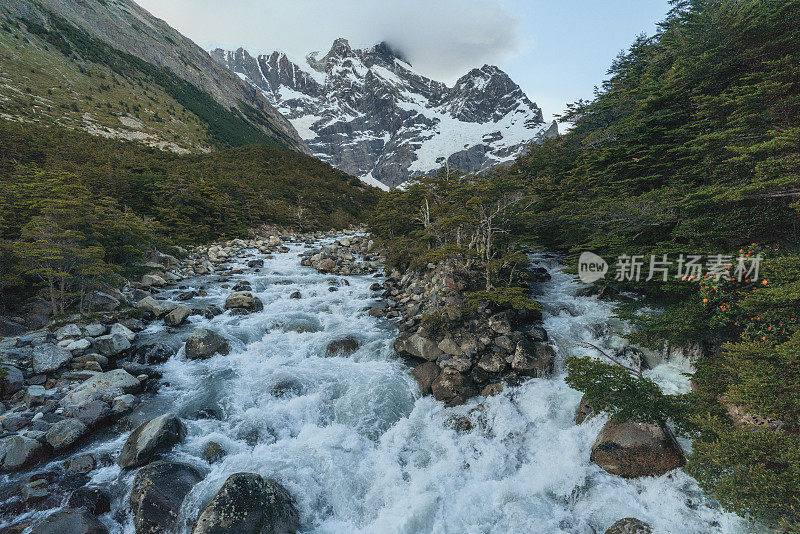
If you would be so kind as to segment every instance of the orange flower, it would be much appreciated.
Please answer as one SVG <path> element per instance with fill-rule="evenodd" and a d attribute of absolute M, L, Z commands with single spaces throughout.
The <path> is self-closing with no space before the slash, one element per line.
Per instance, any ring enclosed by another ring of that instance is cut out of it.
<path fill-rule="evenodd" d="M 766 336 L 762 336 L 762 340 L 765 341 L 766 341 Z"/>
<path fill-rule="evenodd" d="M 704 298 L 703 301 L 703 303 L 707 303 L 708 302 L 708 298 Z"/>
<path fill-rule="evenodd" d="M 768 283 L 768 281 L 767 280 L 763 280 L 762 282 L 763 283 L 761 284 L 766 286 Z"/>

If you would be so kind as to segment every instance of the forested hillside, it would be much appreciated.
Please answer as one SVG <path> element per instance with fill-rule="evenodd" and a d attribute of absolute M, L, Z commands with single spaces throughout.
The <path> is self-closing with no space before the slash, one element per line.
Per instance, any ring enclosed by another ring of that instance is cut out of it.
<path fill-rule="evenodd" d="M 215 149 L 258 143 L 274 144 L 308 153 L 307 147 L 287 120 L 271 107 L 263 97 L 216 63 L 197 45 L 129 0 L 106 1 L 92 0 L 78 3 L 47 0 L 10 0 L 0 5 L 0 117 L 82 130 L 108 138 L 135 140 L 147 145 L 181 153 L 200 153 Z"/>
<path fill-rule="evenodd" d="M 16 123 L 0 119 L 0 244 L 3 248 L 0 276 L 7 293 L 62 279 L 77 284 L 86 279 L 96 280 L 138 260 L 142 250 L 154 244 L 188 244 L 247 235 L 247 230 L 267 223 L 309 230 L 346 227 L 361 221 L 366 210 L 376 202 L 380 191 L 307 155 L 275 146 L 258 145 L 222 150 L 206 155 L 179 155 L 145 147 L 138 143 L 107 140 L 81 132 Z"/>
<path fill-rule="evenodd" d="M 664 311 L 640 317 L 631 313 L 640 328 L 631 341 L 651 346 L 699 344 L 703 349 L 692 394 L 678 397 L 662 396 L 650 381 L 611 369 L 606 364 L 571 359 L 569 383 L 591 394 L 593 403 L 620 416 L 674 422 L 695 441 L 687 470 L 728 509 L 789 529 L 798 529 L 800 495 L 800 281 L 797 227 L 800 189 L 800 1 L 678 0 L 655 37 L 642 37 L 616 59 L 592 101 L 574 103 L 563 118 L 575 125 L 569 133 L 532 150 L 499 180 L 497 175 L 432 179 L 385 198 L 374 229 L 394 249 L 394 261 L 413 265 L 416 258 L 451 256 L 483 263 L 487 272 L 499 273 L 519 262 L 519 252 L 531 244 L 565 251 L 572 266 L 580 251 L 594 251 L 613 265 L 604 283 L 618 290 L 632 290 L 647 298 L 640 303 Z M 667 281 L 614 280 L 614 261 L 622 254 L 643 256 L 722 255 L 730 265 L 720 277 L 678 277 L 674 265 Z M 738 281 L 733 274 L 739 257 L 752 258 L 763 255 L 759 279 Z M 486 289 L 496 292 L 512 285 L 507 277 L 496 276 Z"/>

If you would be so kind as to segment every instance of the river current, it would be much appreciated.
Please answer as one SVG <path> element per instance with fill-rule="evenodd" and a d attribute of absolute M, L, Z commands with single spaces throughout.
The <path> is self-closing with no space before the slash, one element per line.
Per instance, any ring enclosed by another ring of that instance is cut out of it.
<path fill-rule="evenodd" d="M 619 518 L 636 517 L 652 525 L 657 533 L 745 533 L 747 525 L 702 495 L 695 481 L 681 470 L 656 478 L 627 480 L 608 474 L 589 461 L 590 448 L 605 420 L 601 416 L 575 426 L 574 418 L 580 395 L 565 384 L 562 364 L 553 378 L 533 379 L 491 398 L 475 398 L 465 406 L 447 409 L 431 397 L 421 398 L 406 365 L 392 358 L 395 329 L 386 319 L 372 317 L 364 310 L 376 302 L 372 277 L 331 277 L 299 265 L 306 244 L 294 244 L 288 253 L 267 257 L 259 273 L 249 268 L 236 279 L 247 279 L 264 305 L 263 311 L 241 317 L 226 313 L 209 320 L 196 315 L 176 334 L 155 323 L 139 336 L 177 346 L 197 327 L 209 328 L 233 340 L 230 355 L 189 362 L 181 352 L 161 366 L 163 386 L 136 414 L 140 420 L 171 411 L 185 420 L 189 436 L 167 456 L 196 466 L 208 474 L 187 496 L 182 513 L 186 533 L 202 508 L 233 472 L 254 472 L 279 481 L 295 496 L 304 531 L 331 533 L 602 533 Z M 560 365 L 567 355 L 591 353 L 577 343 L 584 340 L 608 349 L 624 346 L 619 334 L 627 326 L 613 316 L 613 304 L 575 295 L 582 286 L 562 271 L 556 259 L 536 255 L 535 260 L 553 276 L 536 291 L 545 308 L 544 325 L 556 347 Z M 115 532 L 134 533 L 127 503 L 133 476 L 114 465 L 95 471 L 92 482 L 112 488 L 116 500 L 107 524 Z M 687 362 L 669 361 L 649 372 L 667 391 L 682 391 L 688 387 Z M 209 295 L 192 301 L 189 306 L 222 305 L 229 291 L 209 276 L 183 282 L 196 289 L 204 287 Z M 327 344 L 354 335 L 361 347 L 349 357 L 326 357 Z M 212 440 L 228 453 L 218 463 L 205 463 L 201 451 Z M 123 434 L 92 446 L 97 453 L 117 453 L 127 436 Z M 464 432 L 453 420 L 468 415 L 474 428 Z M 264 257 L 256 251 L 235 262 Z M 293 291 L 300 291 L 302 299 L 289 299 Z"/>

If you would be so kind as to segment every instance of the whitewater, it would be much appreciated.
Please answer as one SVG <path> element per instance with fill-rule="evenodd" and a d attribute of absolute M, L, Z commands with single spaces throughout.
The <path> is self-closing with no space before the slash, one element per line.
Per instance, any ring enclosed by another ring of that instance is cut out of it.
<path fill-rule="evenodd" d="M 337 533 L 601 533 L 620 518 L 636 517 L 652 525 L 657 533 L 733 533 L 750 531 L 747 524 L 702 495 L 695 481 L 681 470 L 656 478 L 627 480 L 608 474 L 588 460 L 592 443 L 606 420 L 601 415 L 577 426 L 573 421 L 581 395 L 564 384 L 563 360 L 571 354 L 591 354 L 581 341 L 610 349 L 625 346 L 619 335 L 628 326 L 614 316 L 613 304 L 577 294 L 581 287 L 552 256 L 538 255 L 533 260 L 550 271 L 552 279 L 533 289 L 544 308 L 544 326 L 555 345 L 560 363 L 554 378 L 533 379 L 491 398 L 475 398 L 464 406 L 449 408 L 429 397 L 422 398 L 406 364 L 393 358 L 392 344 L 397 333 L 390 321 L 369 316 L 366 310 L 378 300 L 369 277 L 331 277 L 299 265 L 307 244 L 292 244 L 288 253 L 265 256 L 254 250 L 232 262 L 243 267 L 248 259 L 264 258 L 260 273 L 248 268 L 238 279 L 247 279 L 264 305 L 263 311 L 245 316 L 226 313 L 209 320 L 196 315 L 176 334 L 155 323 L 139 335 L 147 342 L 169 342 L 177 347 L 196 328 L 209 328 L 232 340 L 231 354 L 202 361 L 188 361 L 181 350 L 159 369 L 163 374 L 161 389 L 135 415 L 141 421 L 170 411 L 185 420 L 188 437 L 165 456 L 197 467 L 207 475 L 187 496 L 181 514 L 181 527 L 186 533 L 203 507 L 232 473 L 253 472 L 277 480 L 294 495 L 304 532 Z M 112 513 L 103 518 L 112 532 L 135 532 L 127 505 L 134 474 L 112 465 L 95 472 L 92 483 L 110 487 L 114 496 Z M 670 361 L 648 373 L 666 389 L 681 392 L 688 387 L 687 362 Z M 212 275 L 184 281 L 193 289 L 204 288 L 209 294 L 192 300 L 190 307 L 222 305 L 229 292 Z M 353 335 L 361 347 L 349 357 L 326 357 L 328 343 Z M 127 434 L 92 445 L 95 454 L 118 454 Z M 219 443 L 228 454 L 213 465 L 203 460 L 202 450 L 211 441 Z M 470 430 L 456 423 L 464 416 L 471 420 Z M 293 291 L 301 292 L 301 300 L 289 298 Z"/>

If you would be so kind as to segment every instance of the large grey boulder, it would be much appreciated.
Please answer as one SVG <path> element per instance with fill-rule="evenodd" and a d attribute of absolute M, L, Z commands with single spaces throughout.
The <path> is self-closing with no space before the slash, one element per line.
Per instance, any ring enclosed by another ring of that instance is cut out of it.
<path fill-rule="evenodd" d="M 91 342 L 87 339 L 83 338 L 81 339 L 73 340 L 64 346 L 64 348 L 72 353 L 78 353 L 86 350 L 91 347 Z"/>
<path fill-rule="evenodd" d="M 33 362 L 33 373 L 38 374 L 51 373 L 66 365 L 72 358 L 72 353 L 64 348 L 49 344 L 44 344 L 34 348 L 31 355 Z"/>
<path fill-rule="evenodd" d="M 150 296 L 149 296 L 144 298 L 137 303 L 137 308 L 158 318 L 163 317 L 178 306 L 177 304 L 171 302 L 159 301 Z"/>
<path fill-rule="evenodd" d="M 669 429 L 658 425 L 633 421 L 622 423 L 608 421 L 599 434 L 592 448 L 590 459 L 607 472 L 626 478 L 635 478 L 647 476 L 659 476 L 685 465 L 686 461 L 682 449 Z"/>
<path fill-rule="evenodd" d="M 555 351 L 550 345 L 542 343 L 534 343 L 527 340 L 522 340 L 517 345 L 514 354 L 508 357 L 507 361 L 513 369 L 518 371 L 523 374 L 538 377 L 542 377 L 550 375 L 553 371 L 555 360 Z"/>
<path fill-rule="evenodd" d="M 57 341 L 61 341 L 65 339 L 72 339 L 76 338 L 81 337 L 81 331 L 79 327 L 75 324 L 68 324 L 56 330 L 55 335 Z"/>
<path fill-rule="evenodd" d="M 8 365 L 0 365 L 0 370 L 5 370 L 5 376 L 0 377 L 0 390 L 4 396 L 10 396 L 22 390 L 24 386 L 24 375 L 21 370 L 16 367 Z"/>
<path fill-rule="evenodd" d="M 174 462 L 156 461 L 139 469 L 135 476 L 130 497 L 130 505 L 134 520 L 135 529 L 137 534 L 155 534 L 172 531 L 178 526 L 177 522 L 182 503 L 189 492 L 203 478 L 202 473 L 190 465 Z"/>
<path fill-rule="evenodd" d="M 87 433 L 88 429 L 86 425 L 77 419 L 73 418 L 66 418 L 56 423 L 46 432 L 45 437 L 48 444 L 57 452 L 67 449 L 75 444 Z"/>
<path fill-rule="evenodd" d="M 89 309 L 93 311 L 112 311 L 117 309 L 120 305 L 120 301 L 110 294 L 98 291 L 96 291 L 88 294 L 86 298 L 86 303 Z"/>
<path fill-rule="evenodd" d="M 41 523 L 31 530 L 31 534 L 107 534 L 108 530 L 98 519 L 86 510 L 80 509 L 75 510 L 64 510 L 53 513 Z"/>
<path fill-rule="evenodd" d="M 436 399 L 442 401 L 446 401 L 451 404 L 461 404 L 477 393 L 474 383 L 469 376 L 452 368 L 444 368 L 431 385 L 431 392 Z"/>
<path fill-rule="evenodd" d="M 116 323 L 110 327 L 110 335 L 118 334 L 124 336 L 129 342 L 133 343 L 137 335 L 131 329 L 124 325 L 120 323 Z"/>
<path fill-rule="evenodd" d="M 293 534 L 300 528 L 299 515 L 292 497 L 286 489 L 273 479 L 265 480 L 259 475 L 251 473 L 239 473 L 230 476 L 219 491 L 211 500 L 199 516 L 191 534 Z"/>
<path fill-rule="evenodd" d="M 103 373 L 99 373 L 83 382 L 82 384 L 63 398 L 60 402 L 62 406 L 81 406 L 93 400 L 98 396 L 106 402 L 112 402 L 115 397 L 125 394 L 134 393 L 142 386 L 138 379 L 122 369 L 116 369 Z"/>
<path fill-rule="evenodd" d="M 191 312 L 187 306 L 181 305 L 176 308 L 169 313 L 165 316 L 164 321 L 167 326 L 175 327 L 181 325 L 189 316 Z"/>
<path fill-rule="evenodd" d="M 4 471 L 15 471 L 33 464 L 44 458 L 45 454 L 44 446 L 38 441 L 24 436 L 16 435 L 6 438 L 0 439 L 0 468 Z"/>
<path fill-rule="evenodd" d="M 69 406 L 64 409 L 63 415 L 69 418 L 73 418 L 78 420 L 89 428 L 97 428 L 109 421 L 112 413 L 111 408 L 108 403 L 96 399 L 79 406 Z"/>
<path fill-rule="evenodd" d="M 249 312 L 255 312 L 263 310 L 263 304 L 260 299 L 254 297 L 250 291 L 238 291 L 230 294 L 227 298 L 225 304 L 225 310 L 235 310 Z"/>
<path fill-rule="evenodd" d="M 220 335 L 212 331 L 205 329 L 198 329 L 193 332 L 191 336 L 187 339 L 185 346 L 185 353 L 187 358 L 192 360 L 201 359 L 207 359 L 217 354 L 226 355 L 229 353 L 230 349 L 228 342 Z"/>
<path fill-rule="evenodd" d="M 459 355 L 463 352 L 460 347 L 451 337 L 446 337 L 438 344 L 438 348 L 446 354 L 453 356 Z"/>
<path fill-rule="evenodd" d="M 429 361 L 436 361 L 438 357 L 444 353 L 434 341 L 424 337 L 417 333 L 406 339 L 398 339 L 395 343 L 395 350 L 400 353 L 404 352 L 416 357 Z"/>
<path fill-rule="evenodd" d="M 94 342 L 95 347 L 100 354 L 107 357 L 112 357 L 117 355 L 130 348 L 131 344 L 127 337 L 120 333 L 114 333 L 96 338 Z"/>
<path fill-rule="evenodd" d="M 106 327 L 101 324 L 92 324 L 84 326 L 84 331 L 85 335 L 94 338 L 104 335 L 106 331 Z"/>
<path fill-rule="evenodd" d="M 24 395 L 24 399 L 27 409 L 44 404 L 47 396 L 47 391 L 42 385 L 35 385 L 28 387 Z"/>
<path fill-rule="evenodd" d="M 162 287 L 167 284 L 163 277 L 153 274 L 149 274 L 142 276 L 141 281 L 142 286 L 147 287 Z"/>
<path fill-rule="evenodd" d="M 143 424 L 133 431 L 124 445 L 117 462 L 122 468 L 138 467 L 147 463 L 158 453 L 169 448 L 178 443 L 185 437 L 185 427 L 181 420 L 172 414 L 166 414 L 155 418 Z"/>
<path fill-rule="evenodd" d="M 436 362 L 425 362 L 415 367 L 410 373 L 417 382 L 419 386 L 420 392 L 423 396 L 431 394 L 431 387 L 434 381 L 438 376 L 441 370 Z"/>

